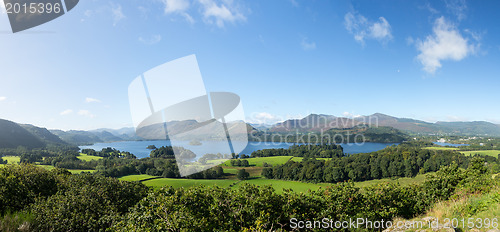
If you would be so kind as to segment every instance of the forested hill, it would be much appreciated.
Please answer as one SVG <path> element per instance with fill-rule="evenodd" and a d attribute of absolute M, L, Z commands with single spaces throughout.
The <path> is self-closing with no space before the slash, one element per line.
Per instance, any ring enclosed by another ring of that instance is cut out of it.
<path fill-rule="evenodd" d="M 500 125 L 489 122 L 482 121 L 460 122 L 440 122 L 432 123 L 409 118 L 401 118 L 379 113 L 366 116 L 359 116 L 351 118 L 341 117 L 337 117 L 332 115 L 316 114 L 311 114 L 301 119 L 290 119 L 270 127 L 268 131 L 273 133 L 296 132 L 306 133 L 324 131 L 334 129 L 347 129 L 356 127 L 362 125 L 368 125 L 372 127 L 391 127 L 406 132 L 421 134 L 442 134 L 465 135 L 478 136 L 476 135 L 496 136 L 500 136 Z"/>
<path fill-rule="evenodd" d="M 0 119 L 0 148 L 17 148 L 18 146 L 22 146 L 28 148 L 41 148 L 46 146 L 46 143 L 44 142 L 40 138 L 33 134 L 29 131 L 16 123 L 6 120 Z"/>

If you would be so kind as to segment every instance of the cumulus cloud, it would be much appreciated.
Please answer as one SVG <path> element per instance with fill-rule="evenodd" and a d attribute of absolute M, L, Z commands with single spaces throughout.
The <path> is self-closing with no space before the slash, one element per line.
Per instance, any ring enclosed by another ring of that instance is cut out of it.
<path fill-rule="evenodd" d="M 460 21 L 466 18 L 467 5 L 465 0 L 446 0 L 445 3 L 447 10 L 451 13 L 456 16 L 459 21 Z"/>
<path fill-rule="evenodd" d="M 251 123 L 258 124 L 268 124 L 268 125 L 277 123 L 278 122 L 283 120 L 278 116 L 265 112 L 254 112 L 251 117 L 247 118 L 247 121 Z"/>
<path fill-rule="evenodd" d="M 0 96 L 0 102 L 5 100 L 8 98 L 4 96 Z"/>
<path fill-rule="evenodd" d="M 163 0 L 164 6 L 165 6 L 164 11 L 167 14 L 175 12 L 182 12 L 186 11 L 189 7 L 189 1 L 185 0 Z"/>
<path fill-rule="evenodd" d="M 448 60 L 459 61 L 471 54 L 473 54 L 479 45 L 471 43 L 467 38 L 464 38 L 455 25 L 445 20 L 445 17 L 440 17 L 435 22 L 433 28 L 433 34 L 426 37 L 425 40 L 418 40 L 416 43 L 417 50 L 421 53 L 417 57 L 418 61 L 422 64 L 425 71 L 429 73 L 434 74 L 436 70 L 442 66 L 441 62 L 444 60 Z"/>
<path fill-rule="evenodd" d="M 66 110 L 65 110 L 61 112 L 60 111 L 60 115 L 65 116 L 63 115 L 68 115 L 74 112 L 72 111 L 74 110 L 68 109 Z"/>
<path fill-rule="evenodd" d="M 303 50 L 307 51 L 316 49 L 316 45 L 315 42 L 308 42 L 308 39 L 307 38 L 303 38 L 301 42 L 301 46 Z"/>
<path fill-rule="evenodd" d="M 192 16 L 186 12 L 189 8 L 190 4 L 188 0 L 161 0 L 164 5 L 164 13 L 167 14 L 178 14 L 184 17 L 186 21 L 187 21 L 192 24 L 195 22 Z"/>
<path fill-rule="evenodd" d="M 349 12 L 344 16 L 344 23 L 345 27 L 350 33 L 354 35 L 354 39 L 364 45 L 366 39 L 375 39 L 381 42 L 387 42 L 393 38 L 391 31 L 391 27 L 388 21 L 383 17 L 379 17 L 378 21 L 373 22 L 369 20 L 361 14 Z"/>
<path fill-rule="evenodd" d="M 125 15 L 123 13 L 122 8 L 120 4 L 116 5 L 113 5 L 111 8 L 111 10 L 113 18 L 113 26 L 117 26 L 115 25 L 121 20 L 125 18 Z"/>
<path fill-rule="evenodd" d="M 102 102 L 98 99 L 87 97 L 85 100 L 86 103 L 91 103 L 96 102 L 97 103 Z"/>
<path fill-rule="evenodd" d="M 347 118 L 354 118 L 361 117 L 361 115 L 348 112 L 343 112 L 343 113 L 342 115 Z"/>
<path fill-rule="evenodd" d="M 151 37 L 147 38 L 142 37 L 142 36 L 137 39 L 142 43 L 149 45 L 152 45 L 157 43 L 161 41 L 162 38 L 161 35 L 152 35 Z"/>
<path fill-rule="evenodd" d="M 78 115 L 84 116 L 89 118 L 93 118 L 96 116 L 89 111 L 87 110 L 79 110 L 78 113 Z"/>
<path fill-rule="evenodd" d="M 202 6 L 203 17 L 207 23 L 216 25 L 220 28 L 223 28 L 226 22 L 234 24 L 237 22 L 242 22 L 246 21 L 245 15 L 241 12 L 239 7 L 232 2 L 234 1 L 225 1 L 218 4 L 213 0 L 199 0 Z"/>

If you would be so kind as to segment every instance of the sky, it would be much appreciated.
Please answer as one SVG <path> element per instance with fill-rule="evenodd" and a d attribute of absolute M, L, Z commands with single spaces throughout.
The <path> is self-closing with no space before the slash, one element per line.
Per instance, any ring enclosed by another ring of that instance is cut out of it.
<path fill-rule="evenodd" d="M 132 126 L 128 97 L 128 86 L 137 76 L 156 66 L 195 53 L 207 91 L 226 91 L 238 94 L 241 98 L 247 121 L 254 123 L 272 123 L 291 118 L 300 118 L 312 113 L 351 117 L 379 112 L 393 116 L 413 118 L 430 122 L 443 121 L 465 121 L 484 120 L 500 124 L 500 90 L 500 24 L 497 16 L 500 5 L 497 1 L 319 1 L 282 0 L 278 1 L 196 0 L 132 0 L 128 1 L 82 0 L 75 8 L 54 20 L 22 32 L 12 33 L 4 8 L 0 14 L 0 118 L 55 129 L 75 129 L 118 128 Z"/>

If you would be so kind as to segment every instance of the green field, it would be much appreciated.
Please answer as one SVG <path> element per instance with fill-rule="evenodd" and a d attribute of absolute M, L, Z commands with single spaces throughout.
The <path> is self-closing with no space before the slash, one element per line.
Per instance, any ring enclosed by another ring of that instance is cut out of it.
<path fill-rule="evenodd" d="M 267 185 L 271 185 L 276 191 L 276 192 L 280 194 L 283 193 L 283 189 L 291 189 L 295 192 L 299 192 L 306 193 L 310 190 L 318 190 L 320 187 L 325 188 L 332 184 L 326 183 L 309 183 L 294 181 L 278 180 L 262 178 L 255 178 L 257 179 L 252 179 L 244 181 L 241 182 L 234 186 L 237 186 L 244 182 L 257 185 L 260 186 Z"/>
<path fill-rule="evenodd" d="M 248 160 L 249 164 L 253 166 L 262 167 L 264 162 L 269 163 L 267 164 L 274 165 L 283 164 L 285 163 L 293 157 L 291 156 L 275 156 L 271 157 L 267 157 L 249 158 L 245 160 Z"/>
<path fill-rule="evenodd" d="M 140 175 L 131 175 L 125 176 L 118 178 L 119 180 L 128 181 L 139 181 L 152 178 L 156 178 L 156 176 L 146 175 L 147 174 L 144 174 Z"/>
<path fill-rule="evenodd" d="M 445 147 L 438 147 L 435 146 L 431 147 L 426 147 L 423 149 L 434 150 L 456 150 L 459 148 Z"/>
<path fill-rule="evenodd" d="M 94 156 L 89 155 L 82 153 L 81 152 L 79 156 L 76 157 L 79 159 L 83 161 L 89 161 L 102 159 L 104 157 Z"/>
<path fill-rule="evenodd" d="M 6 156 L 2 157 L 4 159 L 2 160 L 7 160 L 8 162 L 8 164 L 18 164 L 20 161 L 20 157 L 18 156 Z"/>
<path fill-rule="evenodd" d="M 238 170 L 239 169 L 225 168 L 223 169 L 224 173 L 235 174 L 237 174 Z"/>
<path fill-rule="evenodd" d="M 421 183 L 425 181 L 425 175 L 427 174 L 418 174 L 416 177 L 412 178 L 405 177 L 396 179 L 387 178 L 383 179 L 372 180 L 359 182 L 354 182 L 355 186 L 361 188 L 366 187 L 377 184 L 386 183 L 398 183 L 404 186 L 410 185 L 413 184 L 417 184 Z"/>
<path fill-rule="evenodd" d="M 500 154 L 500 150 L 483 150 L 479 151 L 461 151 L 461 153 L 465 154 L 467 156 L 478 154 L 491 156 L 496 157 L 498 157 L 498 154 Z"/>
<path fill-rule="evenodd" d="M 164 186 L 171 186 L 175 188 L 185 187 L 189 187 L 197 185 L 207 185 L 205 186 L 216 185 L 222 187 L 229 187 L 229 185 L 235 182 L 237 182 L 237 180 L 222 179 L 209 180 L 203 179 L 184 179 L 164 178 L 160 178 L 158 179 L 154 179 L 141 182 L 147 186 L 150 186 L 156 188 L 160 188 Z"/>

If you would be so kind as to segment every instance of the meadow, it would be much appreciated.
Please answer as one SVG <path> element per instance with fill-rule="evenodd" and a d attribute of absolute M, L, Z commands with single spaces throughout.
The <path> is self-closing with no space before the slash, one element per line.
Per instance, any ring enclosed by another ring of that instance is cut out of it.
<path fill-rule="evenodd" d="M 89 161 L 103 159 L 103 157 L 97 156 L 88 155 L 83 153 L 80 153 L 80 154 L 77 158 L 83 161 Z"/>
<path fill-rule="evenodd" d="M 485 155 L 489 156 L 498 157 L 499 153 L 500 155 L 500 150 L 482 150 L 480 151 L 461 151 L 461 153 L 467 155 L 465 156 L 469 156 L 477 154 Z"/>

